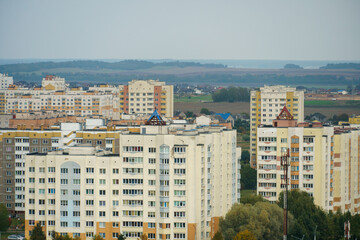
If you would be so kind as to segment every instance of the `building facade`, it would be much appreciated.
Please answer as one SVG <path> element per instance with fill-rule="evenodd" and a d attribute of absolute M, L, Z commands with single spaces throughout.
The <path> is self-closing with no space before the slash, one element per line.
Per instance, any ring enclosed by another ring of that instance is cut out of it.
<path fill-rule="evenodd" d="M 88 146 L 84 136 L 87 132 L 80 133 L 74 141 L 79 140 L 78 145 L 65 150 L 48 153 L 35 153 L 26 156 L 26 189 L 25 202 L 26 236 L 28 237 L 34 225 L 39 222 L 43 225 L 48 237 L 51 231 L 78 236 L 82 239 L 91 239 L 96 233 L 107 239 L 114 239 L 120 232 L 130 239 L 136 239 L 144 233 L 151 239 L 210 239 L 218 230 L 219 218 L 225 215 L 232 205 L 240 200 L 240 149 L 236 149 L 236 132 L 222 127 L 208 127 L 198 128 L 188 125 L 168 126 L 142 126 L 137 133 L 126 131 L 118 134 L 118 154 Z"/>
<path fill-rule="evenodd" d="M 80 88 L 70 89 L 63 78 L 49 75 L 42 80 L 43 86 L 39 89 L 32 89 L 16 87 L 2 90 L 0 90 L 0 114 L 8 114 L 47 111 L 54 111 L 63 112 L 69 115 L 82 116 L 101 116 L 113 120 L 121 120 L 121 113 L 129 114 L 131 113 L 149 115 L 156 109 L 165 117 L 173 117 L 173 86 L 164 83 L 156 80 L 133 80 L 127 85 L 114 86 L 106 85 L 102 85 L 91 87 L 89 91 L 85 91 Z"/>
<path fill-rule="evenodd" d="M 274 120 L 274 126 L 259 125 L 257 134 L 258 138 L 257 143 L 258 150 L 257 155 L 257 193 L 272 202 L 276 202 L 281 192 L 285 190 L 285 172 L 280 160 L 289 150 L 288 187 L 289 190 L 298 189 L 306 192 L 314 198 L 314 203 L 326 211 L 335 211 L 340 210 L 343 212 L 349 211 L 353 214 L 360 213 L 360 129 L 347 126 L 324 126 L 320 123 L 301 123 L 297 124 L 295 120 Z"/>
<path fill-rule="evenodd" d="M 120 107 L 124 113 L 129 114 L 133 113 L 151 115 L 155 109 L 164 117 L 173 117 L 173 85 L 165 85 L 165 82 L 161 82 L 156 80 L 134 80 L 123 86 L 119 86 L 120 90 Z"/>
<path fill-rule="evenodd" d="M 9 86 L 13 84 L 13 77 L 9 76 L 5 74 L 0 73 L 0 89 L 7 89 Z"/>
<path fill-rule="evenodd" d="M 256 154 L 257 144 L 257 127 L 262 124 L 271 125 L 273 120 L 276 118 L 285 105 L 295 119 L 300 122 L 304 121 L 304 91 L 296 91 L 296 88 L 287 87 L 283 86 L 265 86 L 255 91 L 251 91 L 250 112 L 250 165 L 254 168 L 256 168 L 257 158 Z"/>
<path fill-rule="evenodd" d="M 360 131 L 358 128 L 346 127 L 336 127 L 334 137 L 334 211 L 340 210 L 343 212 L 349 211 L 353 214 L 356 213 L 360 213 Z"/>

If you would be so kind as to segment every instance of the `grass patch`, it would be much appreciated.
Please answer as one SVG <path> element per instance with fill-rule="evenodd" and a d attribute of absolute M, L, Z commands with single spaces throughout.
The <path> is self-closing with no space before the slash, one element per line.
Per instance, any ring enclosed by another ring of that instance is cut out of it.
<path fill-rule="evenodd" d="M 309 101 L 305 101 L 304 104 L 306 106 L 332 106 L 337 105 L 337 102 L 336 101 L 324 100 L 307 100 Z"/>
<path fill-rule="evenodd" d="M 195 95 L 181 96 L 175 95 L 174 100 L 176 102 L 212 102 L 212 98 L 211 95 Z"/>
<path fill-rule="evenodd" d="M 360 107 L 360 101 L 358 100 L 350 100 L 344 101 L 336 100 L 338 101 L 324 100 L 309 100 L 304 102 L 305 107 L 311 107 L 328 108 L 332 108 L 330 107 L 337 108 L 347 108 Z"/>

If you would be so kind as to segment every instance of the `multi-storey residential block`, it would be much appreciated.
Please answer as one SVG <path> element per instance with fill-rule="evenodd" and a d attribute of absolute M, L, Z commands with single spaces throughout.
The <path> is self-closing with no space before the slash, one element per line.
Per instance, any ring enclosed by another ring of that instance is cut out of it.
<path fill-rule="evenodd" d="M 335 127 L 334 144 L 334 211 L 340 210 L 344 212 L 349 211 L 352 213 L 360 213 L 360 128 L 344 127 Z"/>
<path fill-rule="evenodd" d="M 46 77 L 42 79 L 42 88 L 45 90 L 53 90 L 57 91 L 62 90 L 67 90 L 65 89 L 69 86 L 65 83 L 65 78 L 61 78 L 57 76 L 49 75 L 46 76 Z"/>
<path fill-rule="evenodd" d="M 257 138 L 257 145 L 258 149 L 257 156 L 257 193 L 263 196 L 270 201 L 274 202 L 278 200 L 279 194 L 285 189 L 284 172 L 280 159 L 289 149 L 288 188 L 306 191 L 309 195 L 314 197 L 314 203 L 327 211 L 331 210 L 335 211 L 339 209 L 343 211 L 349 211 L 352 213 L 360 213 L 360 203 L 360 156 L 359 151 L 360 133 L 360 129 L 345 127 L 323 126 L 320 122 L 308 123 L 297 123 L 296 120 L 282 119 L 274 120 L 274 126 L 262 125 L 258 127 Z"/>
<path fill-rule="evenodd" d="M 304 121 L 304 95 L 303 91 L 296 91 L 296 88 L 287 87 L 283 86 L 268 86 L 264 86 L 259 89 L 261 90 L 251 91 L 250 114 L 250 152 L 251 156 L 250 161 L 250 165 L 256 169 L 257 158 L 256 154 L 257 146 L 257 127 L 262 124 L 271 125 L 273 120 L 275 119 L 285 105 L 295 119 L 300 122 Z"/>
<path fill-rule="evenodd" d="M 69 115 L 84 116 L 102 116 L 109 119 L 116 120 L 120 120 L 120 113 L 132 113 L 150 115 L 156 109 L 165 117 L 173 117 L 173 86 L 165 85 L 165 83 L 153 80 L 133 80 L 127 85 L 121 85 L 117 87 L 106 85 L 91 87 L 89 91 L 84 91 L 80 88 L 74 89 L 68 89 L 64 79 L 50 75 L 43 79 L 43 85 L 42 89 L 31 89 L 14 87 L 10 89 L 0 90 L 0 114 L 6 114 L 21 113 L 41 111 L 55 111 L 64 112 Z"/>
<path fill-rule="evenodd" d="M 134 80 L 128 83 L 130 84 L 124 86 L 120 86 L 120 107 L 124 113 L 137 113 L 146 114 L 150 115 L 155 109 L 163 116 L 168 117 L 172 117 L 174 109 L 173 108 L 173 85 L 165 85 L 165 82 L 162 82 L 154 80 Z"/>
<path fill-rule="evenodd" d="M 0 73 L 0 89 L 6 89 L 11 85 L 13 84 L 13 77 L 9 77 L 8 75 Z"/>
<path fill-rule="evenodd" d="M 94 148 L 87 144 L 101 141 L 107 133 L 100 131 L 76 133 L 77 137 L 73 140 L 77 145 L 64 150 L 46 153 L 34 153 L 26 156 L 26 169 L 25 222 L 26 236 L 28 237 L 36 223 L 41 223 L 49 239 L 51 231 L 78 236 L 82 239 L 91 239 L 96 233 L 107 239 L 114 239 L 120 232 L 130 239 L 137 239 L 144 233 L 151 239 L 210 239 L 218 229 L 219 218 L 225 215 L 232 205 L 240 200 L 240 167 L 239 163 L 240 149 L 236 149 L 236 132 L 222 127 L 197 127 L 193 125 L 165 125 L 161 126 L 142 126 L 136 131 L 125 130 L 112 133 L 117 142 L 107 142 L 100 148 Z M 102 149 L 113 147 L 112 153 Z M 117 145 L 118 153 L 113 148 Z"/>

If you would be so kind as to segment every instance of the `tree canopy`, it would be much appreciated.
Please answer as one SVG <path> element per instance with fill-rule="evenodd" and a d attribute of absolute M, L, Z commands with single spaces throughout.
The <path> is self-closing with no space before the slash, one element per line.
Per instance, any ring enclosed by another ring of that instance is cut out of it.
<path fill-rule="evenodd" d="M 256 240 L 255 236 L 250 231 L 246 230 L 245 230 L 241 232 L 240 232 L 235 236 L 234 240 Z"/>
<path fill-rule="evenodd" d="M 30 240 L 46 240 L 46 238 L 45 233 L 44 233 L 40 224 L 39 222 L 34 228 L 33 227 L 32 233 L 30 237 Z"/>
<path fill-rule="evenodd" d="M 255 190 L 256 189 L 257 179 L 256 170 L 252 168 L 251 168 L 249 164 L 242 164 L 241 170 L 241 189 L 251 190 Z"/>
<path fill-rule="evenodd" d="M 1 232 L 5 232 L 8 228 L 10 225 L 9 217 L 9 213 L 5 205 L 1 203 L 0 206 L 0 230 Z"/>
<path fill-rule="evenodd" d="M 257 202 L 253 205 L 247 204 L 241 204 L 235 203 L 225 217 L 220 220 L 220 228 L 225 240 L 230 240 L 234 239 L 237 233 L 247 230 L 253 233 L 256 239 L 266 239 L 271 240 L 280 239 L 282 235 L 283 210 L 278 206 L 276 204 L 272 204 L 268 202 Z"/>
<path fill-rule="evenodd" d="M 236 87 L 231 87 L 227 88 L 223 88 L 219 90 L 212 94 L 212 98 L 214 102 L 237 102 L 241 101 L 242 102 L 246 102 L 250 101 L 250 93 L 248 88 Z"/>

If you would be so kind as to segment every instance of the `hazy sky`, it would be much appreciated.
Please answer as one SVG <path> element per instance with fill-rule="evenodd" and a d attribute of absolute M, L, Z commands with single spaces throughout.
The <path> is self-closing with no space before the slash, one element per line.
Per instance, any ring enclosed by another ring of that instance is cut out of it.
<path fill-rule="evenodd" d="M 111 1 L 71 0 L 0 0 L 0 58 L 70 58 L 103 59 L 107 58 L 124 59 L 257 59 L 310 60 L 360 60 L 360 0 L 250 0 L 246 1 L 236 0 L 118 0 Z"/>

